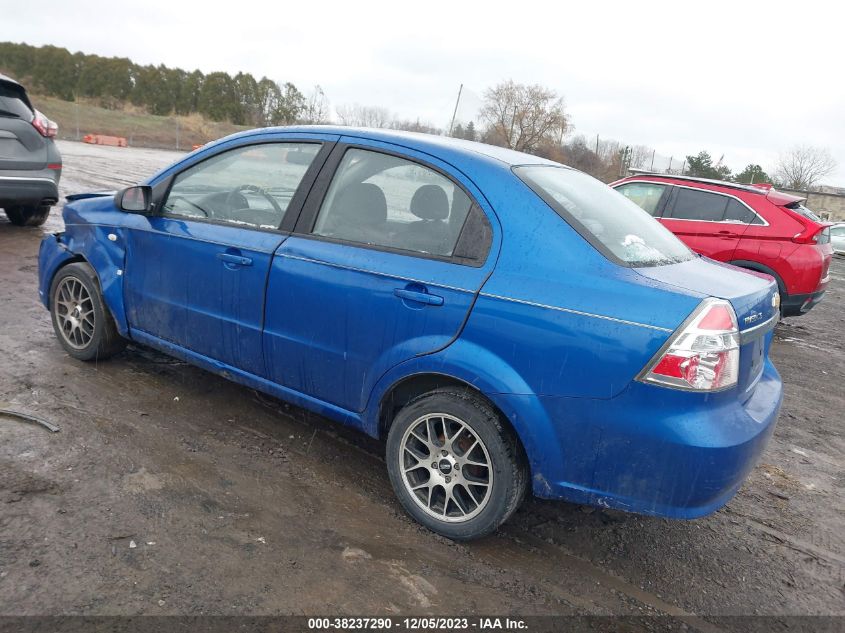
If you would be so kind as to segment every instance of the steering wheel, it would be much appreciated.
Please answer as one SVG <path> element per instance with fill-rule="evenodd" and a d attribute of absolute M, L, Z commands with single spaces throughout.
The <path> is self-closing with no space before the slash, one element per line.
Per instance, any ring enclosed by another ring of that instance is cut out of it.
<path fill-rule="evenodd" d="M 273 208 L 280 216 L 283 215 L 283 211 L 273 196 L 271 195 L 264 189 L 255 185 L 247 184 L 243 185 L 240 185 L 229 193 L 226 199 L 226 206 L 232 209 L 235 196 L 240 196 L 245 202 L 245 197 L 240 193 L 245 191 L 261 195 L 270 203 Z"/>

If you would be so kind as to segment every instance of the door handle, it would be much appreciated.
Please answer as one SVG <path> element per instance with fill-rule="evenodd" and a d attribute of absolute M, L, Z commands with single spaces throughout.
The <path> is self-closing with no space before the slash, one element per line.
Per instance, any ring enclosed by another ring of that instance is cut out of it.
<path fill-rule="evenodd" d="M 246 257 L 229 253 L 224 252 L 217 254 L 217 258 L 222 261 L 226 264 L 231 264 L 239 266 L 251 266 L 253 262 L 251 258 Z"/>
<path fill-rule="evenodd" d="M 726 230 L 721 230 L 717 232 L 717 234 L 722 237 L 738 237 L 738 234 L 734 232 Z"/>
<path fill-rule="evenodd" d="M 394 295 L 403 299 L 433 306 L 441 306 L 445 303 L 443 297 L 429 294 L 428 293 L 400 288 L 396 288 L 394 291 Z"/>

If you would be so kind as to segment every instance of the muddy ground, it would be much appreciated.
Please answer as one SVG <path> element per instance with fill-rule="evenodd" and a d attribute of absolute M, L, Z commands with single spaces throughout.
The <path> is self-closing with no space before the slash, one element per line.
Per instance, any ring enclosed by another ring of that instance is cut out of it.
<path fill-rule="evenodd" d="M 56 210 L 44 228 L 20 229 L 0 218 L 0 405 L 41 415 L 62 426 L 58 434 L 0 417 L 0 614 L 660 614 L 845 614 L 845 445 L 843 430 L 845 403 L 845 260 L 835 260 L 827 299 L 806 317 L 785 320 L 777 329 L 772 356 L 786 383 L 786 397 L 778 428 L 760 463 L 738 495 L 721 511 L 703 519 L 683 523 L 530 498 L 498 534 L 473 544 L 456 544 L 427 532 L 405 516 L 390 489 L 379 443 L 203 371 L 134 346 L 109 362 L 86 364 L 69 359 L 54 338 L 47 312 L 36 299 L 37 250 L 42 234 L 62 228 Z M 128 185 L 178 157 L 178 153 L 61 144 L 65 165 L 62 194 Z"/>

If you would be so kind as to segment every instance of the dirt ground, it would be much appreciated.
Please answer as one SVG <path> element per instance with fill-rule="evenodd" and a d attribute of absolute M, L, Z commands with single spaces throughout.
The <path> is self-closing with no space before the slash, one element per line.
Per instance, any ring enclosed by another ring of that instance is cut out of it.
<path fill-rule="evenodd" d="M 707 616 L 742 614 L 845 614 L 845 443 L 842 429 L 845 406 L 845 260 L 835 260 L 827 299 L 808 315 L 779 324 L 772 355 L 786 385 L 785 402 L 774 438 L 744 487 L 725 509 L 697 521 L 677 522 L 530 498 L 498 534 L 472 544 L 456 544 L 427 532 L 404 515 L 388 484 L 380 443 L 195 368 L 134 346 L 108 363 L 86 364 L 69 359 L 53 336 L 48 313 L 36 299 L 37 248 L 42 235 L 62 228 L 58 209 L 44 228 L 20 229 L 0 218 L 0 406 L 36 413 L 62 426 L 58 434 L 0 417 L 0 614 L 521 614 L 695 614 Z M 128 185 L 179 157 L 175 153 L 61 143 L 65 164 L 62 194 Z"/>

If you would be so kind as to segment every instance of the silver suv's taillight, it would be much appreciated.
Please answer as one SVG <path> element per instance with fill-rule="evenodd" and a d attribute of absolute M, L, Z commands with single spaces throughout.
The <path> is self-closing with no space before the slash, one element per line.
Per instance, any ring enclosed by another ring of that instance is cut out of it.
<path fill-rule="evenodd" d="M 642 381 L 680 389 L 702 391 L 718 391 L 732 387 L 737 383 L 739 363 L 739 333 L 735 311 L 729 302 L 719 299 L 707 298 L 701 304 L 676 332 L 670 342 L 661 349 L 638 377 Z"/>
<path fill-rule="evenodd" d="M 58 128 L 57 124 L 48 118 L 39 111 L 35 110 L 32 122 L 31 123 L 41 135 L 47 138 L 52 138 L 56 137 Z"/>

